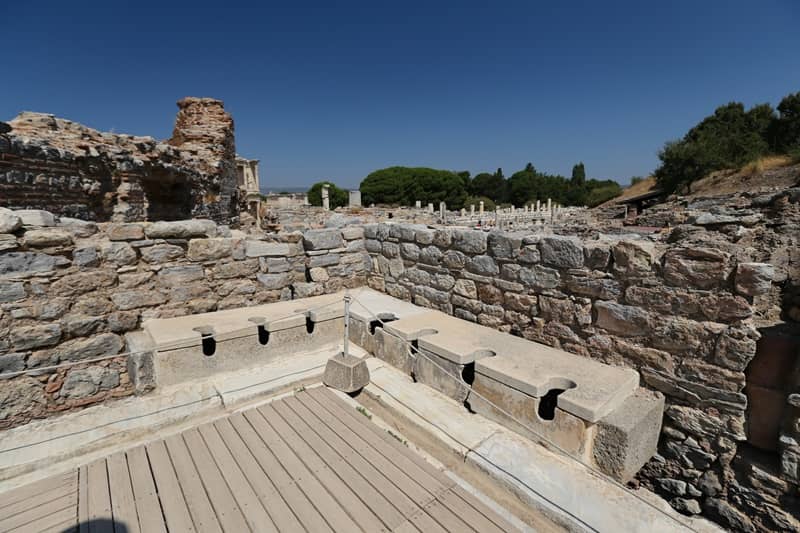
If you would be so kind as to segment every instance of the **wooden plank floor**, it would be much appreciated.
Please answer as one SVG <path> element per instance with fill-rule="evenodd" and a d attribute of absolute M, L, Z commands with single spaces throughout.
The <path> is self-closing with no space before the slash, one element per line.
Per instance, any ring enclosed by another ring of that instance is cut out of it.
<path fill-rule="evenodd" d="M 507 532 L 515 529 L 492 510 L 324 387 L 319 387 L 144 445 L 108 456 L 69 473 L 0 494 L 0 531 L 65 531 L 121 533 L 243 531 L 286 532 L 360 531 L 449 532 Z"/>

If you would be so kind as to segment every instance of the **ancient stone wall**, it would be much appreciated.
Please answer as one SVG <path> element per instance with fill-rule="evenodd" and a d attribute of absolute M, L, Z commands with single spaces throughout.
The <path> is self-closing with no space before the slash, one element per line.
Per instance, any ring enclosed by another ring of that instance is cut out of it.
<path fill-rule="evenodd" d="M 0 206 L 15 209 L 45 209 L 60 215 L 95 221 L 173 220 L 195 217 L 211 218 L 221 223 L 233 222 L 238 213 L 233 122 L 220 101 L 207 98 L 186 98 L 178 102 L 179 110 L 172 139 L 166 143 L 147 137 L 100 132 L 77 123 L 47 114 L 24 112 L 11 121 L 10 145 L 0 144 Z"/>
<path fill-rule="evenodd" d="M 42 417 L 133 393 L 125 357 L 47 371 L 35 372 L 4 379 L 5 374 L 114 355 L 126 351 L 124 333 L 141 328 L 142 320 L 241 307 L 338 291 L 343 288 L 364 285 L 371 258 L 365 253 L 362 227 L 321 229 L 256 238 L 206 220 L 143 223 L 96 223 L 56 217 L 41 211 L 12 211 L 0 208 L 0 430 Z"/>
<path fill-rule="evenodd" d="M 797 528 L 797 459 L 794 451 L 771 456 L 767 464 L 741 456 L 749 436 L 747 367 L 756 354 L 761 331 L 772 328 L 793 313 L 797 302 L 786 305 L 785 292 L 800 279 L 800 189 L 753 198 L 740 196 L 705 204 L 672 206 L 682 225 L 654 237 L 597 235 L 590 239 L 567 236 L 432 228 L 407 224 L 374 224 L 365 226 L 366 248 L 375 258 L 369 286 L 399 298 L 608 363 L 637 368 L 644 386 L 665 393 L 667 404 L 658 455 L 640 472 L 640 479 L 685 513 L 704 513 L 730 528 L 777 530 Z M 778 425 L 800 429 L 798 415 L 787 406 L 790 391 L 783 388 L 780 417 L 772 429 L 772 447 L 778 448 Z M 797 433 L 783 433 L 780 445 L 796 450 Z"/>

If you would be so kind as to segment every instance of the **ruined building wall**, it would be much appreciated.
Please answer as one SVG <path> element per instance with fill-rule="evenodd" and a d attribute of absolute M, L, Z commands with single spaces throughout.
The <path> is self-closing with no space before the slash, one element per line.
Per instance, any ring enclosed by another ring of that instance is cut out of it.
<path fill-rule="evenodd" d="M 640 473 L 639 478 L 685 513 L 703 513 L 734 530 L 794 530 L 800 515 L 797 498 L 800 410 L 796 407 L 800 381 L 790 377 L 798 359 L 798 344 L 774 342 L 760 348 L 772 329 L 790 323 L 800 304 L 786 297 L 800 277 L 800 189 L 751 198 L 745 196 L 672 208 L 680 212 L 682 224 L 659 238 L 598 236 L 592 239 L 567 236 L 518 234 L 395 224 L 366 225 L 366 248 L 375 258 L 369 286 L 402 299 L 611 364 L 632 367 L 640 371 L 642 385 L 664 393 L 667 403 L 658 455 Z M 761 371 L 776 368 L 782 381 L 765 392 L 750 365 L 759 353 Z"/>
<path fill-rule="evenodd" d="M 200 313 L 335 292 L 343 288 L 364 285 L 371 258 L 364 252 L 362 228 L 323 229 L 258 238 L 203 220 L 148 223 L 96 223 L 67 219 L 58 220 L 43 212 L 13 212 L 0 208 L 0 431 L 39 418 L 132 394 L 126 357 L 9 377 L 10 373 L 113 355 L 126 351 L 124 333 L 139 329 L 144 319 Z"/>
<path fill-rule="evenodd" d="M 178 102 L 179 110 L 172 138 L 166 143 L 147 137 L 101 132 L 71 121 L 41 113 L 23 112 L 11 121 L 10 145 L 0 143 L 0 206 L 15 209 L 45 209 L 60 215 L 95 221 L 173 220 L 195 217 L 212 219 L 221 223 L 233 222 L 238 213 L 233 122 L 220 101 L 207 98 L 185 98 Z"/>

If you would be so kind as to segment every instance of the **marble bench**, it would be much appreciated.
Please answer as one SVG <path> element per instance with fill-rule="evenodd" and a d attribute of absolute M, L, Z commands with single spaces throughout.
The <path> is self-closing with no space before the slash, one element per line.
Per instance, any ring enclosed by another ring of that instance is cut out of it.
<path fill-rule="evenodd" d="M 470 410 L 497 421 L 531 439 L 555 444 L 563 451 L 593 465 L 621 481 L 627 481 L 655 454 L 664 408 L 663 396 L 639 387 L 639 374 L 633 369 L 616 367 L 507 334 L 436 311 L 424 309 L 374 291 L 369 295 L 361 293 L 360 300 L 370 298 L 369 312 L 354 311 L 350 338 L 369 352 L 408 373 L 415 379 L 466 405 Z M 374 314 L 384 319 L 385 324 L 375 323 Z"/>
<path fill-rule="evenodd" d="M 251 368 L 277 357 L 287 356 L 330 343 L 342 342 L 344 317 L 343 292 L 333 294 L 242 308 L 170 318 L 147 320 L 135 338 L 129 338 L 129 344 L 141 349 L 152 349 L 155 381 L 160 387 L 208 377 L 220 372 L 227 372 Z"/>

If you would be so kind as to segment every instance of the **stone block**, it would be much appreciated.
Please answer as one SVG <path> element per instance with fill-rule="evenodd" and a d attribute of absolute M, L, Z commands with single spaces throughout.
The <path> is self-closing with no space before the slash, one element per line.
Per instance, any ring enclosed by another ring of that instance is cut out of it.
<path fill-rule="evenodd" d="M 233 247 L 232 244 L 232 239 L 226 238 L 211 238 L 201 239 L 193 239 L 189 241 L 187 256 L 189 260 L 201 262 L 218 260 L 227 257 L 231 256 Z"/>
<path fill-rule="evenodd" d="M 144 228 L 142 224 L 134 223 L 110 223 L 105 228 L 105 235 L 112 241 L 135 241 L 145 239 Z"/>
<path fill-rule="evenodd" d="M 664 396 L 659 393 L 640 388 L 610 414 L 598 422 L 592 452 L 594 461 L 603 472 L 622 482 L 632 479 L 642 466 L 656 454 L 664 409 Z"/>
<path fill-rule="evenodd" d="M 327 361 L 323 377 L 323 383 L 327 386 L 346 393 L 353 393 L 359 391 L 369 384 L 370 378 L 369 371 L 365 360 L 351 355 L 345 356 L 342 354 L 331 358 Z"/>
<path fill-rule="evenodd" d="M 645 275 L 649 273 L 656 258 L 656 251 L 654 243 L 646 241 L 621 241 L 613 245 L 614 271 L 620 274 L 631 275 Z"/>
<path fill-rule="evenodd" d="M 96 366 L 92 366 L 87 368 L 70 370 L 65 377 L 64 382 L 60 390 L 60 395 L 65 398 L 70 399 L 84 398 L 95 394 L 102 390 L 107 390 L 119 386 L 120 382 L 119 371 L 109 368 Z"/>
<path fill-rule="evenodd" d="M 9 234 L 4 234 L 0 233 L 0 252 L 16 249 L 18 246 L 18 242 L 17 238 L 13 235 Z"/>
<path fill-rule="evenodd" d="M 559 286 L 560 282 L 560 274 L 557 270 L 540 265 L 535 265 L 531 268 L 521 268 L 518 274 L 520 282 L 527 286 L 537 290 L 542 290 L 553 289 Z"/>
<path fill-rule="evenodd" d="M 22 227 L 22 219 L 13 211 L 6 208 L 0 207 L 0 234 L 12 233 Z"/>
<path fill-rule="evenodd" d="M 706 247 L 701 248 L 678 247 L 668 250 L 664 255 L 663 276 L 671 285 L 687 288 L 710 289 L 716 288 L 724 284 L 730 273 L 730 254 L 714 248 Z"/>
<path fill-rule="evenodd" d="M 584 253 L 582 241 L 578 237 L 554 236 L 545 236 L 541 238 L 538 244 L 542 262 L 547 265 L 559 268 L 581 268 L 584 264 Z"/>
<path fill-rule="evenodd" d="M 212 220 L 194 219 L 189 220 L 173 221 L 160 221 L 149 224 L 145 227 L 145 233 L 148 239 L 158 239 L 156 238 L 169 239 L 173 238 L 182 239 L 187 239 L 199 237 L 212 237 L 216 236 L 217 230 L 216 224 Z"/>
<path fill-rule="evenodd" d="M 737 292 L 749 296 L 759 296 L 769 293 L 772 286 L 772 282 L 775 275 L 775 270 L 773 265 L 765 263 L 738 263 L 735 278 L 735 287 Z"/>
<path fill-rule="evenodd" d="M 472 230 L 460 230 L 452 230 L 452 246 L 457 250 L 470 254 L 481 254 L 486 253 L 488 241 L 488 234 L 482 231 Z"/>
<path fill-rule="evenodd" d="M 511 259 L 516 257 L 520 250 L 524 234 L 504 231 L 490 231 L 488 237 L 487 246 L 490 253 L 493 257 L 501 259 Z"/>
<path fill-rule="evenodd" d="M 64 246 L 72 244 L 73 238 L 70 233 L 62 230 L 52 229 L 32 229 L 25 232 L 24 237 L 24 241 L 27 246 L 37 248 Z"/>
<path fill-rule="evenodd" d="M 489 276 L 495 276 L 499 274 L 500 270 L 492 257 L 485 255 L 479 255 L 471 258 L 466 265 L 467 270 L 478 275 Z"/>
<path fill-rule="evenodd" d="M 306 250 L 320 250 L 340 248 L 344 246 L 341 230 L 333 228 L 329 229 L 318 229 L 306 231 L 303 235 L 303 242 Z"/>
<path fill-rule="evenodd" d="M 24 288 L 24 284 L 21 282 L 6 282 L 0 281 L 0 303 L 6 303 L 24 299 L 26 296 L 26 292 Z"/>
<path fill-rule="evenodd" d="M 363 239 L 364 237 L 364 228 L 361 226 L 347 226 L 341 229 L 343 239 L 350 241 L 350 240 Z"/>
<path fill-rule="evenodd" d="M 61 337 L 62 331 L 60 325 L 56 324 L 46 324 L 42 325 L 18 327 L 13 328 L 11 332 L 10 338 L 13 349 L 21 351 L 55 345 Z"/>
<path fill-rule="evenodd" d="M 158 273 L 159 282 L 164 286 L 169 287 L 179 286 L 194 281 L 205 279 L 205 273 L 202 265 L 182 265 L 162 268 Z"/>
<path fill-rule="evenodd" d="M 35 272 L 45 272 L 53 270 L 58 266 L 62 266 L 70 262 L 59 256 L 53 256 L 41 253 L 33 252 L 8 252 L 0 255 L 0 275 L 7 274 L 27 274 Z"/>
<path fill-rule="evenodd" d="M 273 257 L 283 257 L 291 254 L 291 248 L 288 243 L 261 241 L 249 239 L 245 241 L 245 252 L 246 256 L 251 258 L 256 257 L 262 257 L 266 256 Z"/>
<path fill-rule="evenodd" d="M 139 248 L 142 258 L 145 262 L 157 264 L 173 261 L 183 257 L 185 253 L 183 248 L 179 246 L 170 244 L 157 244 L 152 246 Z"/>
<path fill-rule="evenodd" d="M 596 318 L 595 323 L 597 326 L 613 333 L 628 336 L 636 336 L 647 335 L 651 329 L 651 319 L 649 314 L 645 311 L 639 308 L 606 301 L 597 301 L 594 305 L 596 312 Z"/>
<path fill-rule="evenodd" d="M 128 244 L 124 242 L 111 242 L 103 245 L 101 249 L 102 255 L 104 260 L 117 266 L 132 265 L 138 261 L 138 256 L 135 250 Z"/>
<path fill-rule="evenodd" d="M 28 226 L 35 226 L 50 227 L 56 225 L 56 220 L 54 215 L 48 211 L 33 209 L 24 209 L 22 210 L 15 210 L 14 214 L 21 219 L 23 225 Z"/>

